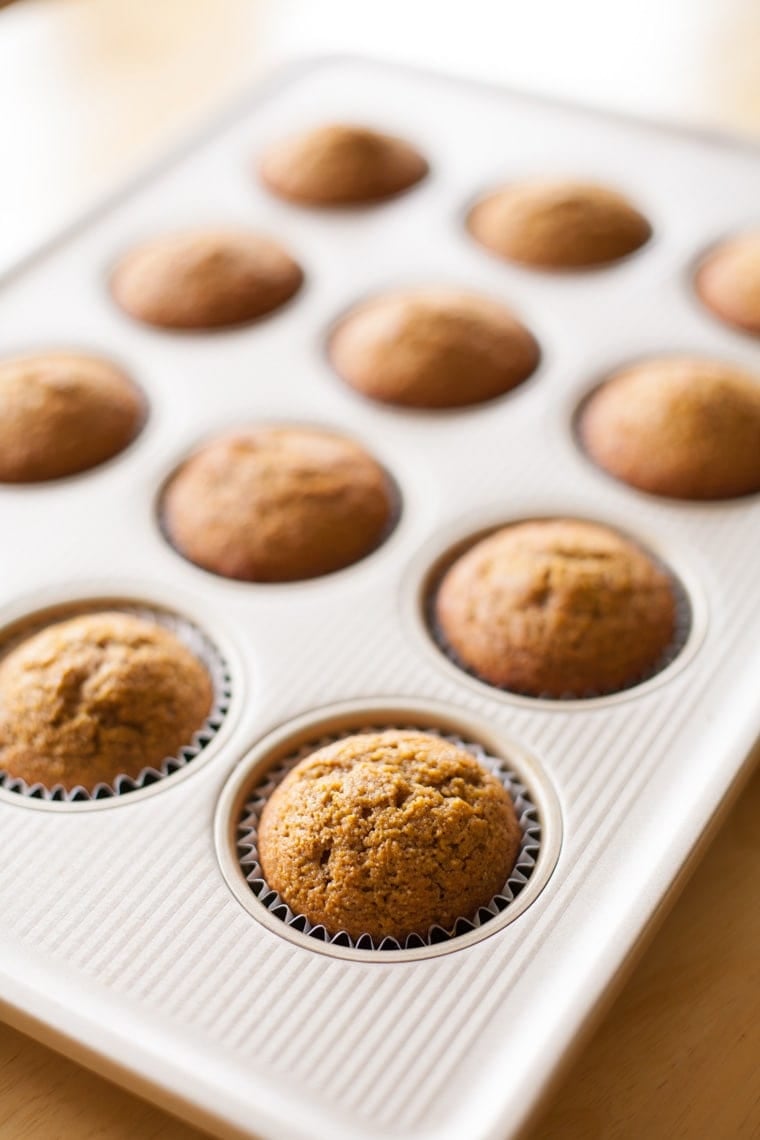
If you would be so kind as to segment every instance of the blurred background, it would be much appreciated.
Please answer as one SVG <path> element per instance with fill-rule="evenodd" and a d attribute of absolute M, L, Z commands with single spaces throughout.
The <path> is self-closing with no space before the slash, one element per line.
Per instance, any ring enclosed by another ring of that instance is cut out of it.
<path fill-rule="evenodd" d="M 0 9 L 0 156 L 0 267 L 5 266 L 170 142 L 280 64 L 306 54 L 344 52 L 374 54 L 616 109 L 712 127 L 760 135 L 760 0 L 640 0 L 626 5 L 603 0 L 385 0 L 377 4 L 343 0 L 19 0 Z"/>

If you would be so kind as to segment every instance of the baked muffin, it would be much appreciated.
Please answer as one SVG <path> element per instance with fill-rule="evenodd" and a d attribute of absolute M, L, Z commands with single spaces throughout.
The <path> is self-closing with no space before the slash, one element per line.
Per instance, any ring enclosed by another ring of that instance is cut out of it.
<path fill-rule="evenodd" d="M 14 357 L 0 362 L 0 482 L 13 483 L 36 482 L 60 478 L 89 469 L 111 458 L 128 446 L 140 431 L 146 415 L 146 404 L 141 392 L 120 369 L 108 361 L 83 354 L 59 351 Z"/>
<path fill-rule="evenodd" d="M 503 258 L 537 268 L 553 270 L 572 270 L 604 265 L 628 256 L 643 245 L 652 234 L 651 225 L 623 195 L 605 186 L 585 182 L 536 180 L 506 186 L 479 200 L 469 214 L 468 227 L 478 242 Z"/>
<path fill-rule="evenodd" d="M 742 234 L 721 244 L 706 257 L 698 269 L 696 277 L 696 289 L 703 302 L 715 315 L 728 324 L 753 334 L 760 335 L 760 230 Z"/>
<path fill-rule="evenodd" d="M 442 640 L 462 666 L 493 686 L 536 697 L 565 698 L 606 694 L 630 687 L 654 671 L 673 641 L 676 628 L 676 595 L 670 579 L 646 553 L 609 528 L 586 521 L 554 519 L 508 525 L 478 542 L 456 560 L 443 577 L 434 601 L 435 618 Z"/>
<path fill-rule="evenodd" d="M 356 125 L 331 124 L 315 128 L 270 146 L 260 161 L 259 173 L 266 186 L 278 196 L 304 205 L 328 207 L 358 205 L 375 202 L 398 194 L 420 181 L 428 172 L 428 164 L 422 155 L 402 139 Z"/>
<path fill-rule="evenodd" d="M 690 500 L 721 500 L 760 491 L 760 381 L 738 367 L 711 360 L 678 356 L 647 360 L 622 370 L 595 391 L 582 408 L 577 425 L 582 443 L 591 460 L 621 481 L 652 494 Z"/>
<path fill-rule="evenodd" d="M 225 577 L 258 582 L 285 582 L 317 577 L 349 566 L 374 550 L 385 537 L 394 519 L 395 498 L 391 482 L 380 465 L 357 443 L 329 431 L 291 427 L 251 427 L 229 433 L 210 442 L 183 464 L 172 478 L 164 494 L 162 514 L 166 535 L 178 551 L 195 564 Z"/>
<path fill-rule="evenodd" d="M 21 642 L 0 660 L 0 770 L 31 785 L 38 782 L 49 788 L 59 784 L 70 790 L 78 786 L 91 790 L 99 783 L 111 784 L 119 774 L 136 778 L 145 767 L 156 767 L 190 743 L 211 710 L 214 689 L 206 669 L 175 635 L 157 623 L 120 612 L 93 612 L 52 624 Z"/>
<path fill-rule="evenodd" d="M 250 322 L 280 307 L 296 293 L 303 281 L 303 271 L 283 247 L 268 237 L 242 229 L 217 228 L 195 230 L 165 236 L 143 243 L 121 259 L 111 278 L 111 290 L 116 301 L 130 316 L 149 325 L 176 330 L 212 330 Z"/>
<path fill-rule="evenodd" d="M 531 333 L 500 303 L 482 295 L 441 287 L 400 291 L 381 296 L 357 307 L 340 322 L 330 340 L 329 351 L 335 370 L 355 389 L 374 400 L 402 406 L 433 409 L 458 407 L 484 402 L 506 393 L 527 378 L 536 368 L 539 357 L 538 345 Z"/>
<path fill-rule="evenodd" d="M 519 850 L 522 832 L 510 797 L 498 779 L 483 768 L 467 751 L 438 737 L 420 732 L 387 731 L 349 737 L 319 750 L 302 760 L 273 792 L 263 811 L 258 831 L 259 858 L 266 881 L 295 911 L 334 934 L 344 930 L 356 940 L 365 932 L 377 941 L 389 936 L 401 941 L 413 932 L 424 936 L 433 924 L 451 930 L 458 917 L 471 917 L 504 887 Z"/>

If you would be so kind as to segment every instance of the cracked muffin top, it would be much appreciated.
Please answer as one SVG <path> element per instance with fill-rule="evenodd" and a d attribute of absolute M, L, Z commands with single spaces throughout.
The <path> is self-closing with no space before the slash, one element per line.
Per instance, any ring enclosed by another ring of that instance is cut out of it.
<path fill-rule="evenodd" d="M 330 338 L 329 350 L 333 365 L 350 386 L 372 399 L 401 406 L 421 408 L 453 408 L 480 403 L 501 396 L 528 378 L 538 365 L 539 351 L 536 340 L 506 306 L 488 297 L 458 289 L 437 287 L 411 289 L 379 296 L 352 310 L 340 322 Z"/>
<path fill-rule="evenodd" d="M 677 607 L 674 586 L 667 574 L 640 548 L 605 526 L 583 521 L 558 519 L 526 522 L 507 526 L 476 543 L 454 562 L 442 578 L 433 607 L 438 631 L 460 665 L 486 682 L 525 695 L 561 698 L 601 695 L 629 687 L 654 672 L 674 639 Z"/>
<path fill-rule="evenodd" d="M 377 941 L 389 936 L 401 941 L 413 932 L 424 936 L 434 924 L 450 930 L 458 917 L 471 917 L 504 887 L 520 850 L 521 830 L 511 798 L 500 781 L 461 746 L 424 732 L 389 730 L 352 736 L 325 746 L 299 762 L 272 794 L 264 807 L 258 831 L 259 858 L 266 881 L 295 911 L 334 934 L 346 930 L 355 940 L 366 932 Z"/>
<path fill-rule="evenodd" d="M 715 315 L 728 324 L 749 333 L 760 336 L 760 230 L 739 235 L 721 244 L 709 253 L 698 268 L 695 281 L 697 292 L 703 302 Z"/>
<path fill-rule="evenodd" d="M 604 265 L 626 257 L 646 243 L 653 230 L 644 216 L 618 191 L 598 184 L 560 180 L 535 180 L 506 186 L 484 197 L 475 204 L 468 217 L 468 228 L 478 242 L 503 258 L 537 268 L 553 270 L 572 270 Z"/>
<path fill-rule="evenodd" d="M 219 575 L 247 581 L 280 582 L 303 580 L 337 571 L 365 557 L 384 540 L 392 524 L 396 507 L 394 489 L 383 468 L 358 443 L 331 432 L 306 428 L 252 426 L 214 439 L 189 458 L 171 478 L 163 497 L 162 516 L 165 533 L 179 553 L 201 567 Z"/>
<path fill-rule="evenodd" d="M 402 139 L 360 126 L 345 124 L 327 124 L 271 145 L 259 162 L 259 173 L 266 186 L 281 197 L 305 205 L 328 207 L 354 205 L 376 202 L 397 195 L 420 181 L 428 171 L 427 161 L 415 148 Z"/>
<path fill-rule="evenodd" d="M 153 622 L 121 612 L 101 612 L 82 615 L 48 626 L 11 649 L 0 661 L 0 770 L 31 785 L 95 788 L 99 782 L 110 784 L 119 775 L 137 776 L 145 767 L 157 767 L 191 741 L 211 710 L 214 689 L 206 668 L 172 632 Z"/>
<path fill-rule="evenodd" d="M 280 307 L 296 293 L 303 281 L 303 271 L 283 247 L 268 237 L 245 229 L 217 228 L 186 231 L 153 239 L 135 248 L 121 259 L 111 277 L 111 291 L 119 306 L 138 321 L 165 329 L 182 330 L 212 330 L 250 322 Z"/>
<path fill-rule="evenodd" d="M 71 475 L 90 469 L 111 458 L 128 446 L 141 430 L 146 414 L 145 400 L 139 389 L 117 366 L 104 359 L 73 352 L 56 351 L 19 356 L 0 361 L 0 482 L 17 483 L 46 481 Z"/>
<path fill-rule="evenodd" d="M 676 356 L 645 360 L 615 374 L 589 397 L 582 409 L 577 427 L 584 450 L 595 463 L 619 480 L 652 494 L 688 500 L 720 500 L 760 492 L 760 380 L 738 367 L 710 359 Z"/>

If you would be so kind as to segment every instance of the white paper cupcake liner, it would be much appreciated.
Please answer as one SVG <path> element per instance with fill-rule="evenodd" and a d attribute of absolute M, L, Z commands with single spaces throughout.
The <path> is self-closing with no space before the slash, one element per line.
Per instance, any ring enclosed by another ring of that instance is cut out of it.
<path fill-rule="evenodd" d="M 100 782 L 92 787 L 76 786 L 68 789 L 60 784 L 47 786 L 39 782 L 30 785 L 24 779 L 10 776 L 0 768 L 0 788 L 22 796 L 45 801 L 68 803 L 107 799 L 124 795 L 155 783 L 175 773 L 195 760 L 208 746 L 219 730 L 229 707 L 231 692 L 231 681 L 226 663 L 213 643 L 200 629 L 186 618 L 162 609 L 153 609 L 147 606 L 112 604 L 99 604 L 64 607 L 52 618 L 24 626 L 17 635 L 3 645 L 0 657 L 4 656 L 22 641 L 54 623 L 89 613 L 116 612 L 127 614 L 158 624 L 172 632 L 203 664 L 211 677 L 214 695 L 212 708 L 203 724 L 176 754 L 165 758 L 160 765 L 144 767 L 137 776 L 117 775 L 111 783 Z"/>
<path fill-rule="evenodd" d="M 265 777 L 251 792 L 243 808 L 238 826 L 237 851 L 240 864 L 251 890 L 265 907 L 285 924 L 319 941 L 349 948 L 382 951 L 418 948 L 452 940 L 482 926 L 503 912 L 525 887 L 534 871 L 541 842 L 541 826 L 537 807 L 532 800 L 528 789 L 507 763 L 488 754 L 480 745 L 434 729 L 417 725 L 395 726 L 370 726 L 323 737 L 305 746 L 270 770 Z M 305 915 L 294 912 L 275 890 L 269 886 L 264 877 L 258 854 L 258 826 L 264 806 L 276 787 L 300 760 L 318 749 L 355 734 L 387 731 L 390 727 L 434 735 L 465 749 L 500 780 L 512 798 L 522 833 L 522 837 L 516 861 L 502 890 L 473 916 L 460 916 L 449 929 L 432 925 L 425 934 L 412 933 L 402 942 L 389 936 L 377 942 L 368 932 L 355 939 L 344 931 L 332 934 L 322 925 L 313 925 Z"/>

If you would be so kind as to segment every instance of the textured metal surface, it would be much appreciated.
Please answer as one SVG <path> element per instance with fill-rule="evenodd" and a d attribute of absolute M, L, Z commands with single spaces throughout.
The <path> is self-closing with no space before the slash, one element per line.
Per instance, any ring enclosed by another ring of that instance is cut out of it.
<path fill-rule="evenodd" d="M 234 694 L 226 734 L 207 761 L 126 802 L 85 813 L 59 808 L 41 812 L 1 796 L 0 963 L 3 1007 L 24 1010 L 185 1103 L 214 1112 L 221 1123 L 267 1137 L 460 1136 L 502 1139 L 519 1126 L 596 999 L 605 990 L 745 761 L 758 729 L 760 502 L 684 506 L 639 495 L 600 475 L 578 452 L 571 434 L 572 410 L 601 374 L 645 353 L 686 349 L 760 366 L 758 345 L 713 323 L 690 295 L 688 271 L 697 253 L 721 234 L 757 220 L 760 164 L 752 151 L 377 65 L 338 61 L 305 71 L 10 279 L 0 295 L 0 352 L 60 345 L 95 349 L 122 361 L 148 393 L 152 417 L 130 450 L 100 470 L 45 487 L 0 487 L 0 622 L 61 599 L 111 593 L 175 606 L 215 637 L 232 664 Z M 222 785 L 244 754 L 271 728 L 330 702 L 391 695 L 439 702 L 504 730 L 539 758 L 562 804 L 564 839 L 557 868 L 539 898 L 512 924 L 464 950 L 417 963 L 345 962 L 290 944 L 247 915 L 229 890 L 214 854 L 213 817 Z M 569 707 L 517 700 L 462 679 L 437 652 L 426 647 L 409 609 L 420 573 L 440 555 L 447 530 L 546 513 L 607 519 L 648 543 L 693 583 L 700 630 L 682 666 L 622 700 Z M 185 563 L 166 545 L 155 520 L 158 488 L 179 459 L 216 428 L 255 419 L 326 423 L 363 439 L 397 479 L 403 499 L 402 521 L 384 547 L 352 569 L 301 586 L 254 586 L 223 581 Z M 457 414 L 404 413 L 374 406 L 349 393 L 331 372 L 322 347 L 329 322 L 355 300 L 389 285 L 456 282 L 500 296 L 522 313 L 543 346 L 542 366 L 531 381 L 499 402 Z M 103 285 L 109 266 L 132 242 L 166 229 L 219 220 L 256 225 L 284 239 L 307 268 L 307 287 L 291 306 L 256 327 L 215 335 L 173 336 L 135 326 L 115 310 Z M 537 172 L 568 172 L 617 183 L 642 205 L 656 227 L 654 241 L 629 261 L 606 271 L 556 279 L 500 264 L 471 243 L 461 226 L 464 204 L 485 185 Z M 269 198 L 251 178 L 251 158 L 264 143 L 303 123 L 351 117 L 415 138 L 432 161 L 432 177 L 414 192 L 379 209 L 336 215 L 298 210 Z"/>

